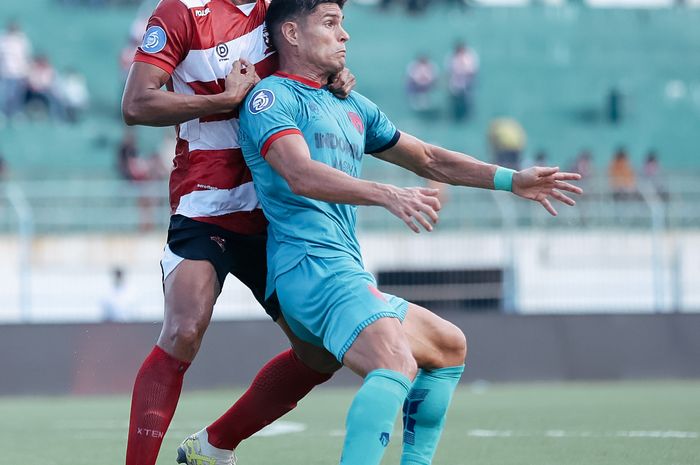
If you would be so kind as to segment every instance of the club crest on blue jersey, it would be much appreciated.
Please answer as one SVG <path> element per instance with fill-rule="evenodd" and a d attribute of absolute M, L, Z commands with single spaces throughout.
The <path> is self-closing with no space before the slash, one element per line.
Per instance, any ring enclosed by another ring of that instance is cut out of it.
<path fill-rule="evenodd" d="M 141 47 L 142 50 L 147 53 L 157 53 L 163 50 L 167 42 L 167 37 L 164 29 L 158 26 L 150 26 L 144 35 Z"/>
<path fill-rule="evenodd" d="M 348 111 L 348 116 L 353 125 L 361 136 L 364 132 L 364 124 L 361 117 L 356 113 L 351 111 L 349 113 Z"/>
<path fill-rule="evenodd" d="M 270 90 L 266 89 L 262 89 L 257 91 L 250 100 L 248 105 L 248 109 L 251 114 L 257 114 L 264 111 L 268 109 L 273 105 L 275 101 L 275 97 L 274 93 Z"/>

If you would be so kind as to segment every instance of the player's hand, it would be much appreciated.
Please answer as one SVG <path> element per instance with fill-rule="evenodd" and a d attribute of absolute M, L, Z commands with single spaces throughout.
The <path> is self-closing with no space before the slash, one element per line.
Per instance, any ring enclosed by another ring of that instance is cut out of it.
<path fill-rule="evenodd" d="M 239 106 L 243 101 L 248 93 L 260 80 L 255 70 L 255 65 L 244 59 L 239 59 L 233 63 L 231 71 L 225 78 L 225 90 L 221 95 L 225 100 L 229 111 Z"/>
<path fill-rule="evenodd" d="M 332 76 L 331 77 L 328 84 L 328 88 L 336 97 L 344 99 L 348 97 L 356 84 L 355 76 L 346 68 L 345 68 L 337 74 Z"/>
<path fill-rule="evenodd" d="M 579 195 L 583 193 L 582 189 L 565 181 L 578 180 L 582 178 L 578 173 L 560 172 L 558 167 L 532 167 L 515 173 L 513 177 L 512 189 L 513 193 L 521 197 L 535 201 L 540 203 L 551 215 L 556 216 L 557 212 L 550 203 L 550 198 L 555 199 L 567 205 L 571 206 L 575 205 L 575 201 L 561 191 L 565 191 Z"/>
<path fill-rule="evenodd" d="M 419 187 L 415 188 L 403 188 L 393 187 L 389 194 L 385 207 L 393 214 L 405 222 L 408 227 L 416 233 L 420 233 L 419 225 L 423 227 L 426 231 L 433 231 L 433 225 L 437 223 L 438 219 L 438 212 L 442 206 L 438 198 L 439 190 L 430 188 Z"/>

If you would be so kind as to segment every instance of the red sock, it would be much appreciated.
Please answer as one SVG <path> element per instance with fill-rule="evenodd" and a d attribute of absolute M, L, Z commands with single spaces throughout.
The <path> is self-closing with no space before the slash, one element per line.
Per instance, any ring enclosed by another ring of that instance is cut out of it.
<path fill-rule="evenodd" d="M 142 365 L 136 377 L 132 398 L 126 457 L 126 465 L 154 465 L 156 461 L 164 435 L 173 417 L 182 388 L 184 374 L 190 363 L 177 360 L 168 354 L 159 347 L 155 346 Z"/>
<path fill-rule="evenodd" d="M 317 372 L 304 365 L 296 356 L 291 349 L 281 353 L 267 363 L 259 372 L 246 392 L 230 409 L 211 425 L 207 428 L 209 444 L 222 449 L 234 449 L 240 442 L 295 408 L 297 404 L 313 387 L 330 379 L 332 375 Z"/>

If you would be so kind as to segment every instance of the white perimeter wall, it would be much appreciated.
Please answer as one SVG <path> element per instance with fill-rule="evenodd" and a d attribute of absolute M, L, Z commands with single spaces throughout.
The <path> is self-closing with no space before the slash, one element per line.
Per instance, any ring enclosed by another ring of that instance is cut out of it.
<path fill-rule="evenodd" d="M 618 230 L 580 233 L 530 231 L 518 232 L 511 237 L 497 231 L 425 234 L 417 236 L 402 232 L 389 235 L 365 234 L 361 236 L 367 269 L 374 272 L 381 269 L 423 269 L 515 266 L 515 304 L 521 313 L 652 312 L 660 303 L 663 310 L 678 307 L 683 311 L 700 311 L 700 232 L 668 233 L 661 240 L 657 260 L 662 266 L 655 268 L 652 240 L 648 233 L 622 232 Z M 110 269 L 117 265 L 124 269 L 132 308 L 123 318 L 148 321 L 161 319 L 163 304 L 159 263 L 164 236 L 158 235 L 44 237 L 34 239 L 30 275 L 30 310 L 27 317 L 33 321 L 97 321 L 102 319 L 101 301 L 108 295 L 111 284 Z M 20 298 L 19 245 L 15 236 L 0 236 L 0 322 L 22 321 Z M 245 287 L 229 276 L 214 316 L 220 319 L 266 318 Z"/>

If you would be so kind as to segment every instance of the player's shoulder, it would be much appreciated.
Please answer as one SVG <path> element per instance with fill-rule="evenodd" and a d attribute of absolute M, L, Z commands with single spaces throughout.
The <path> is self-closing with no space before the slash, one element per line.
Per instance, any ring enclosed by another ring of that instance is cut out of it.
<path fill-rule="evenodd" d="M 287 80 L 274 75 L 271 75 L 261 80 L 249 93 L 245 102 L 245 113 L 253 115 L 266 111 L 278 105 L 282 105 L 287 106 L 296 100 L 296 96 L 294 90 L 289 84 Z"/>
<path fill-rule="evenodd" d="M 348 97 L 348 101 L 360 111 L 364 113 L 367 112 L 372 112 L 378 108 L 376 104 L 372 100 L 360 93 L 353 90 Z"/>
<path fill-rule="evenodd" d="M 187 13 L 189 9 L 195 7 L 195 5 L 190 6 L 191 3 L 206 3 L 201 0 L 161 0 L 156 7 L 155 10 L 156 13 L 161 12 L 172 12 Z"/>

